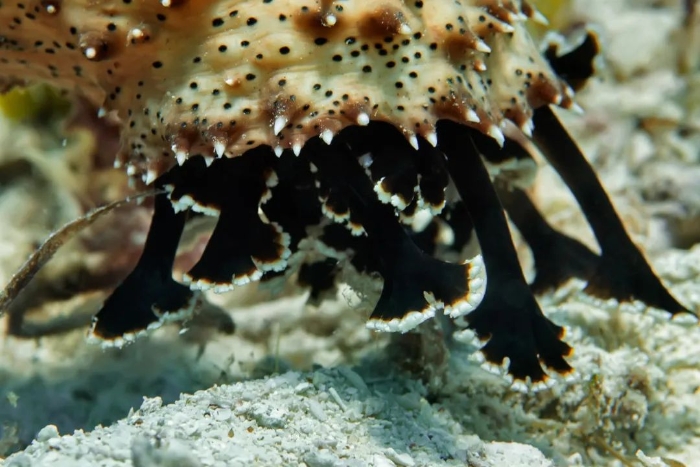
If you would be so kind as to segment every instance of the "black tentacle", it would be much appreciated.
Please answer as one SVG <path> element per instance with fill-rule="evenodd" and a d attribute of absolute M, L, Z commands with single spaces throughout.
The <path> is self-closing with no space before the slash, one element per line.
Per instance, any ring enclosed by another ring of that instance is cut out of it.
<path fill-rule="evenodd" d="M 340 268 L 337 260 L 333 258 L 326 258 L 316 261 L 302 264 L 299 270 L 298 280 L 298 284 L 303 287 L 308 287 L 310 291 L 309 297 L 307 303 L 314 306 L 318 306 L 326 298 L 331 298 L 335 297 L 337 276 Z"/>
<path fill-rule="evenodd" d="M 515 379 L 525 380 L 528 376 L 533 382 L 545 381 L 547 377 L 539 362 L 561 373 L 569 373 L 572 369 L 565 359 L 572 349 L 562 341 L 563 329 L 549 321 L 542 313 L 523 275 L 510 234 L 506 218 L 492 183 L 470 136 L 470 131 L 463 126 L 447 121 L 441 121 L 438 126 L 439 146 L 447 156 L 450 173 L 469 212 L 482 252 L 488 280 L 484 299 L 473 312 L 466 316 L 469 325 L 481 339 L 489 339 L 482 351 L 489 362 L 501 365 L 506 357 L 510 360 L 508 371 Z"/>
<path fill-rule="evenodd" d="M 406 332 L 434 315 L 437 309 L 444 307 L 448 313 L 461 314 L 472 309 L 475 297 L 469 286 L 478 268 L 470 264 L 451 264 L 432 258 L 420 250 L 411 240 L 408 234 L 398 221 L 392 206 L 379 201 L 371 183 L 357 159 L 358 154 L 349 149 L 349 144 L 339 139 L 330 148 L 309 142 L 304 150 L 318 169 L 318 176 L 325 184 L 342 193 L 351 205 L 351 210 L 359 213 L 366 233 L 370 251 L 376 259 L 378 270 L 384 280 L 382 293 L 368 325 L 378 330 Z"/>
<path fill-rule="evenodd" d="M 536 275 L 531 285 L 533 292 L 540 294 L 555 289 L 574 277 L 587 280 L 591 277 L 599 261 L 599 256 L 581 242 L 558 231 L 551 226 L 541 214 L 525 192 L 517 188 L 512 187 L 498 190 L 499 197 L 503 203 L 510 218 L 523 236 L 532 252 L 534 259 Z"/>
<path fill-rule="evenodd" d="M 168 314 L 175 317 L 191 312 L 195 304 L 195 295 L 186 287 L 174 281 L 172 277 L 172 270 L 179 241 L 184 227 L 185 213 L 175 213 L 167 195 L 156 195 L 154 214 L 142 255 L 136 267 L 129 275 L 113 292 L 93 319 L 92 336 L 109 340 L 121 338 L 128 334 L 134 334 L 147 330 L 149 326 L 158 323 L 161 316 Z"/>
<path fill-rule="evenodd" d="M 530 248 L 534 258 L 536 276 L 530 287 L 536 293 L 543 293 L 558 287 L 574 276 L 587 281 L 596 269 L 600 257 L 579 241 L 556 230 L 549 224 L 524 191 L 508 182 L 496 180 L 495 184 L 499 197 L 510 218 Z M 499 158 L 507 157 L 523 161 L 532 159 L 525 149 L 514 141 L 507 139 L 502 149 L 493 139 L 475 133 L 474 140 L 479 151 L 487 158 L 499 153 Z"/>
<path fill-rule="evenodd" d="M 557 75 L 564 80 L 576 91 L 580 90 L 591 76 L 595 73 L 594 61 L 600 52 L 600 43 L 597 35 L 594 31 L 588 30 L 585 36 L 576 48 L 562 55 L 559 55 L 559 45 L 555 43 L 550 43 L 544 54 L 550 65 Z"/>
<path fill-rule="evenodd" d="M 693 313 L 678 302 L 662 284 L 639 249 L 630 238 L 592 167 L 556 116 L 551 108 L 544 107 L 537 110 L 534 115 L 535 130 L 533 138 L 542 152 L 567 185 L 576 199 L 593 231 L 601 250 L 601 258 L 585 289 L 586 292 L 603 299 L 613 298 L 623 301 L 637 299 L 651 306 L 673 313 Z"/>
<path fill-rule="evenodd" d="M 260 279 L 264 271 L 282 271 L 286 266 L 286 260 L 289 255 L 289 238 L 278 225 L 263 222 L 258 213 L 259 206 L 269 194 L 270 181 L 273 177 L 270 154 L 256 154 L 257 150 L 237 158 L 217 159 L 208 170 L 209 177 L 203 182 L 206 191 L 214 194 L 214 187 L 218 190 L 212 198 L 213 206 L 220 214 L 216 227 L 198 263 L 184 276 L 184 280 L 194 289 L 213 289 L 219 292 Z M 191 196 L 197 200 L 201 190 Z"/>
<path fill-rule="evenodd" d="M 321 207 L 318 197 L 318 191 L 314 184 L 314 179 L 310 171 L 309 164 L 305 158 L 295 156 L 291 151 L 285 151 L 281 156 L 275 168 L 278 178 L 278 184 L 271 188 L 272 197 L 260 207 L 269 220 L 281 226 L 290 236 L 290 247 L 294 252 L 301 240 L 307 237 L 307 228 L 319 224 L 321 219 Z"/>

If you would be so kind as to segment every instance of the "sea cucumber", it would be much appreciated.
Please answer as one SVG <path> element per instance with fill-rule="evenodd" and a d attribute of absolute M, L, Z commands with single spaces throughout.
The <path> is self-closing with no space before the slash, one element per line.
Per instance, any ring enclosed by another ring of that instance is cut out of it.
<path fill-rule="evenodd" d="M 572 276 L 588 280 L 587 291 L 599 297 L 641 301 L 673 313 L 688 312 L 665 289 L 627 233 L 590 165 L 552 111 L 551 105 L 577 110 L 573 94 L 593 72 L 591 62 L 599 47 L 592 32 L 572 50 L 560 54 L 555 44 L 541 54 L 527 30 L 527 20 L 545 20 L 526 0 L 401 1 L 319 0 L 122 0 L 118 1 L 48 0 L 0 3 L 0 90 L 42 81 L 92 102 L 101 114 L 121 122 L 121 149 L 114 162 L 136 180 L 168 191 L 156 198 L 152 224 L 140 263 L 98 311 L 91 332 L 94 337 L 120 342 L 193 310 L 200 290 L 224 291 L 244 283 L 284 276 L 294 255 L 316 248 L 298 267 L 298 280 L 318 296 L 333 286 L 342 267 L 383 280 L 382 293 L 367 325 L 376 330 L 407 332 L 439 312 L 465 322 L 484 343 L 481 351 L 489 364 L 506 365 L 513 379 L 542 383 L 548 378 L 543 366 L 563 374 L 571 371 L 563 330 L 543 315 L 533 293 L 553 288 Z M 601 249 L 600 255 L 552 228 L 525 193 L 535 164 L 522 142 L 533 141 L 571 189 L 592 228 Z M 177 283 L 172 277 L 172 266 L 182 230 L 190 212 L 219 216 L 217 225 L 199 262 Z M 534 284 L 526 283 L 514 248 L 503 206 L 532 249 L 537 273 Z M 449 247 L 460 252 L 474 230 L 482 253 L 469 261 L 448 262 L 438 254 L 441 228 L 453 232 Z M 491 176 L 488 170 L 506 163 L 513 165 L 507 176 Z M 423 229 L 413 229 L 416 216 L 428 217 Z"/>

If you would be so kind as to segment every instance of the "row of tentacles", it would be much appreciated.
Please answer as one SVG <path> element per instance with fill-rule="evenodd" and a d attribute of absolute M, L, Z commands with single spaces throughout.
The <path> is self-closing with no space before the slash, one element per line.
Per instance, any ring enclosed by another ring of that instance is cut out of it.
<path fill-rule="evenodd" d="M 541 385 L 548 378 L 543 367 L 565 374 L 572 370 L 565 358 L 572 350 L 563 340 L 563 330 L 544 316 L 533 294 L 556 287 L 574 276 L 588 281 L 586 291 L 600 298 L 635 299 L 674 314 L 688 311 L 667 292 L 627 234 L 594 171 L 549 107 L 535 110 L 533 141 L 572 191 L 588 221 L 600 247 L 600 254 L 550 227 L 523 190 L 497 177 L 493 181 L 486 166 L 506 161 L 533 162 L 527 150 L 509 138 L 503 146 L 477 131 L 446 120 L 438 122 L 436 147 L 420 138 L 417 150 L 393 126 L 379 122 L 345 129 L 329 143 L 317 137 L 308 142 L 297 156 L 289 149 L 278 155 L 268 146 L 259 146 L 240 157 L 209 160 L 197 155 L 171 170 L 155 183 L 167 192 L 156 197 L 154 216 L 141 260 L 127 279 L 114 291 L 94 320 L 92 335 L 119 344 L 169 319 L 182 320 L 196 307 L 198 291 L 212 289 L 219 293 L 250 282 L 271 280 L 295 272 L 299 283 L 310 288 L 312 298 L 333 290 L 343 270 L 384 279 L 381 294 L 367 325 L 375 330 L 407 332 L 440 312 L 465 324 L 484 343 L 481 352 L 488 363 L 507 366 L 511 377 Z M 173 264 L 186 220 L 193 213 L 218 216 L 217 224 L 199 261 L 179 283 L 172 279 Z M 576 50 L 561 58 L 550 57 L 557 72 L 577 88 L 592 71 L 588 65 L 596 48 L 592 36 Z M 536 274 L 533 284 L 526 283 L 512 241 L 504 208 L 533 252 Z M 482 254 L 462 263 L 445 261 L 442 250 L 462 251 L 474 231 Z M 428 222 L 414 222 L 417 216 L 427 217 Z M 451 232 L 446 243 L 444 231 Z"/>

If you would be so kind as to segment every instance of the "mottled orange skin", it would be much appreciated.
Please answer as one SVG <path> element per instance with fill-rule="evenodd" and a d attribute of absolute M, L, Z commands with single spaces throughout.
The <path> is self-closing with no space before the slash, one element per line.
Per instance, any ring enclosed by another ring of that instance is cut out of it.
<path fill-rule="evenodd" d="M 263 143 L 281 149 L 300 149 L 308 138 L 321 134 L 327 139 L 348 125 L 365 124 L 368 119 L 390 121 L 410 139 L 418 135 L 434 143 L 436 120 L 446 118 L 472 126 L 499 139 L 502 120 L 508 119 L 527 131 L 533 108 L 549 103 L 571 106 L 571 92 L 559 80 L 539 54 L 522 22 L 537 12 L 525 1 L 479 0 L 402 1 L 238 0 L 219 1 L 183 0 L 166 7 L 154 0 L 0 2 L 0 87 L 39 81 L 82 94 L 122 124 L 122 149 L 116 163 L 126 164 L 130 175 L 140 174 L 149 182 L 176 162 L 196 153 L 206 157 L 235 156 Z"/>

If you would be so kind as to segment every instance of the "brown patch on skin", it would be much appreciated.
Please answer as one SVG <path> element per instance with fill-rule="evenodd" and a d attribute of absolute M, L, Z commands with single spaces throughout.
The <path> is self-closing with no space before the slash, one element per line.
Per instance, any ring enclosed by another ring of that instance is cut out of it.
<path fill-rule="evenodd" d="M 523 13 L 524 14 L 529 18 L 533 18 L 535 15 L 537 11 L 528 1 L 524 0 L 522 0 L 521 3 L 521 9 Z"/>
<path fill-rule="evenodd" d="M 225 128 L 222 122 L 220 127 L 218 125 L 211 126 L 206 130 L 202 132 L 203 139 L 210 141 L 213 151 L 206 153 L 214 157 L 221 157 L 217 152 L 221 147 L 225 151 L 228 146 L 231 139 L 231 132 Z"/>
<path fill-rule="evenodd" d="M 335 136 L 343 127 L 343 123 L 336 118 L 332 118 L 328 116 L 324 116 L 317 119 L 314 123 L 313 127 L 313 131 L 308 137 L 314 136 L 321 133 L 326 130 L 331 131 Z"/>
<path fill-rule="evenodd" d="M 327 27 L 337 24 L 338 13 L 342 11 L 342 7 L 335 7 L 335 0 L 320 0 L 321 5 L 319 9 L 320 19 L 322 24 Z"/>
<path fill-rule="evenodd" d="M 546 102 L 551 102 L 559 99 L 563 99 L 564 97 L 560 90 L 553 86 L 547 81 L 541 77 L 537 76 L 533 81 L 527 92 L 527 99 L 529 104 L 534 107 L 540 107 Z"/>
<path fill-rule="evenodd" d="M 378 7 L 374 10 L 366 14 L 360 21 L 359 30 L 363 38 L 374 39 L 394 36 L 401 33 L 402 28 L 407 26 L 407 21 L 403 11 L 388 4 L 385 4 Z"/>
<path fill-rule="evenodd" d="M 468 25 L 477 36 L 485 40 L 494 33 L 509 33 L 508 25 L 509 23 L 501 20 L 495 16 L 485 11 L 483 11 L 472 15 L 467 20 Z"/>
<path fill-rule="evenodd" d="M 175 158 L 168 152 L 164 152 L 162 157 L 152 160 L 148 162 L 147 170 L 149 174 L 155 178 L 156 177 L 167 172 L 169 170 L 176 164 Z"/>
<path fill-rule="evenodd" d="M 126 37 L 127 41 L 127 45 L 135 45 L 147 42 L 150 40 L 152 33 L 151 28 L 145 25 L 144 26 L 136 27 L 132 29 L 128 32 Z"/>
<path fill-rule="evenodd" d="M 478 123 L 470 125 L 477 129 L 482 133 L 487 134 L 489 129 L 492 125 L 496 125 L 497 123 L 492 116 L 480 110 L 477 110 L 477 114 L 480 120 Z"/>
<path fill-rule="evenodd" d="M 470 31 L 465 31 L 462 33 L 455 33 L 447 37 L 443 46 L 446 51 L 448 59 L 453 62 L 458 62 L 471 61 L 475 59 L 477 55 L 476 51 L 478 46 L 478 37 Z"/>
<path fill-rule="evenodd" d="M 491 15 L 503 22 L 510 23 L 515 15 L 519 14 L 519 9 L 512 1 L 490 0 L 486 0 L 481 3 Z"/>
<path fill-rule="evenodd" d="M 279 116 L 283 116 L 289 121 L 295 120 L 293 117 L 299 113 L 299 107 L 294 96 L 285 95 L 281 93 L 269 97 L 264 108 L 270 117 L 270 125 L 273 126 L 275 119 Z"/>
<path fill-rule="evenodd" d="M 177 154 L 177 152 L 181 151 L 189 153 L 193 143 L 197 138 L 196 133 L 190 129 L 185 128 L 175 129 L 173 127 L 173 131 L 170 132 L 170 142 L 172 151 Z"/>
<path fill-rule="evenodd" d="M 460 120 L 464 120 L 466 113 L 475 105 L 468 95 L 459 95 L 456 93 L 448 90 L 442 94 L 437 96 L 433 111 L 438 117 L 438 119 Z"/>
<path fill-rule="evenodd" d="M 336 14 L 336 23 L 333 27 L 329 27 L 324 24 L 324 20 L 329 10 L 319 6 L 315 11 L 310 10 L 294 12 L 290 15 L 295 25 L 299 31 L 303 31 L 312 41 L 316 38 L 321 37 L 334 41 L 339 39 L 342 34 L 345 19 L 342 15 Z"/>
<path fill-rule="evenodd" d="M 92 32 L 87 32 L 80 35 L 79 45 L 83 53 L 88 60 L 99 61 L 104 60 L 108 58 L 108 52 L 109 48 L 103 33 L 91 31 Z"/>
<path fill-rule="evenodd" d="M 531 120 L 532 116 L 532 112 L 530 109 L 526 108 L 519 104 L 514 104 L 514 106 L 510 108 L 505 110 L 504 114 L 508 120 L 510 120 L 514 123 L 519 127 L 523 127 L 527 122 Z"/>
<path fill-rule="evenodd" d="M 426 120 L 420 122 L 415 122 L 413 126 L 411 127 L 413 131 L 417 134 L 422 135 L 426 135 L 435 133 L 436 129 L 435 125 L 431 123 Z"/>

